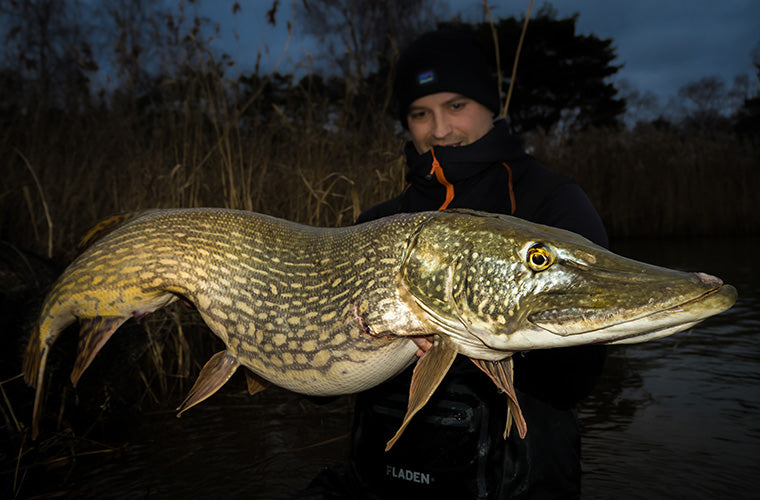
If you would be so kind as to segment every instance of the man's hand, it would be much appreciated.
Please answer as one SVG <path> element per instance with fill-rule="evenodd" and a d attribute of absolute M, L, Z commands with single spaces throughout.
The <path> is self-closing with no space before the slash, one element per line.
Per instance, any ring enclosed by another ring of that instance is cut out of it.
<path fill-rule="evenodd" d="M 412 340 L 418 347 L 416 354 L 419 358 L 426 352 L 432 348 L 433 344 L 433 336 L 419 337 L 413 337 Z"/>

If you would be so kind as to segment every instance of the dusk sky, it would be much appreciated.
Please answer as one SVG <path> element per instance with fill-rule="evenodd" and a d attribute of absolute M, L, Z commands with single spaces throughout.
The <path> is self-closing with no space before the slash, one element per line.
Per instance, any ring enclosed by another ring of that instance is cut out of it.
<path fill-rule="evenodd" d="M 618 63 L 625 64 L 617 77 L 626 80 L 639 92 L 653 91 L 663 104 L 682 86 L 708 76 L 721 77 L 729 88 L 735 76 L 745 73 L 756 86 L 756 72 L 752 64 L 753 49 L 760 54 L 760 0 L 648 0 L 626 1 L 594 0 L 556 0 L 553 4 L 561 18 L 579 13 L 578 31 L 585 34 L 592 33 L 602 38 L 612 38 L 617 49 Z M 286 51 L 286 23 L 292 19 L 293 2 L 280 0 L 276 28 L 266 24 L 265 14 L 272 4 L 271 0 L 240 1 L 242 12 L 231 16 L 232 1 L 201 2 L 201 13 L 220 23 L 222 30 L 219 46 L 239 63 L 241 72 L 252 69 L 258 48 L 269 55 L 262 62 L 271 65 L 282 56 L 279 71 L 288 73 L 317 49 L 313 40 L 303 35 L 296 19 L 292 37 Z M 449 18 L 460 12 L 465 20 L 480 21 L 483 9 L 481 0 L 447 0 Z M 529 4 L 528 0 L 517 1 L 492 1 L 492 11 L 495 17 L 521 16 Z M 543 3 L 536 1 L 533 8 L 534 15 Z"/>

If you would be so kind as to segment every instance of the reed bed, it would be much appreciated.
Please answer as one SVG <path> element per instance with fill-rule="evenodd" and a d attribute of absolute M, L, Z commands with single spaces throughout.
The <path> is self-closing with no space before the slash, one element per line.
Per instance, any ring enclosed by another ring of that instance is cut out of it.
<path fill-rule="evenodd" d="M 351 224 L 368 199 L 378 200 L 399 190 L 403 179 L 403 166 L 399 158 L 402 140 L 389 132 L 392 128 L 383 117 L 373 119 L 380 125 L 358 124 L 366 130 L 335 131 L 334 123 L 302 123 L 301 110 L 292 110 L 292 118 L 266 110 L 259 122 L 237 118 L 240 113 L 225 111 L 226 115 L 212 121 L 204 111 L 189 109 L 189 103 L 183 103 L 179 112 L 165 112 L 156 117 L 132 116 L 111 110 L 70 117 L 16 117 L 0 141 L 5 173 L 0 180 L 0 237 L 22 247 L 65 260 L 71 257 L 79 237 L 98 220 L 113 213 L 156 207 L 219 206 L 252 210 L 315 225 L 331 226 Z M 48 249 L 48 237 L 52 231 L 53 250 Z M 303 109 L 321 105 L 309 102 Z"/>
<path fill-rule="evenodd" d="M 611 130 L 589 129 L 561 141 L 542 133 L 530 134 L 527 142 L 536 156 L 548 165 L 571 176 L 585 189 L 601 216 L 612 238 L 652 238 L 757 235 L 760 231 L 760 215 L 757 190 L 760 185 L 760 142 L 757 138 L 741 137 L 727 130 L 694 130 L 687 132 L 675 127 L 659 127 L 645 125 L 633 129 Z"/>
<path fill-rule="evenodd" d="M 65 261 L 73 255 L 78 240 L 93 223 L 113 213 L 156 207 L 222 206 L 256 211 L 314 225 L 335 226 L 351 224 L 361 210 L 399 192 L 404 182 L 403 139 L 391 117 L 370 110 L 354 111 L 352 120 L 321 117 L 348 112 L 323 102 L 307 100 L 295 107 L 267 109 L 267 103 L 260 103 L 254 120 L 234 109 L 217 109 L 213 118 L 187 101 L 154 117 L 105 109 L 72 115 L 18 116 L 6 122 L 0 136 L 4 175 L 0 176 L 0 238 L 29 250 Z M 754 234 L 760 226 L 754 187 L 760 186 L 758 142 L 723 131 L 695 131 L 687 133 L 675 128 L 658 129 L 652 126 L 628 130 L 585 130 L 563 139 L 539 131 L 526 136 L 530 152 L 544 163 L 575 178 L 585 188 L 614 238 Z"/>

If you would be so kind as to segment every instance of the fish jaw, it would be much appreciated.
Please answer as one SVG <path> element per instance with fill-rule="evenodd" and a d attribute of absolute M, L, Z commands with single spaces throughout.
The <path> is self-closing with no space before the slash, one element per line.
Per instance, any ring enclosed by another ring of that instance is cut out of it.
<path fill-rule="evenodd" d="M 645 333 L 629 335 L 606 341 L 607 344 L 633 344 L 661 338 L 690 328 L 707 318 L 720 313 L 731 308 L 739 296 L 736 288 L 730 285 L 722 285 L 696 300 L 687 302 L 679 306 L 643 317 L 639 321 L 647 321 L 653 324 L 661 323 L 666 325 L 649 330 Z M 621 324 L 621 329 L 626 329 L 627 325 Z M 667 326 L 668 321 L 675 324 Z"/>
<path fill-rule="evenodd" d="M 542 320 L 546 315 L 537 315 L 531 318 L 534 327 L 524 332 L 515 332 L 513 345 L 520 345 L 516 336 L 522 337 L 522 348 L 527 349 L 558 347 L 595 343 L 616 344 L 634 344 L 662 338 L 688 329 L 707 318 L 725 311 L 735 303 L 737 292 L 732 285 L 721 285 L 706 292 L 698 297 L 670 307 L 658 308 L 656 304 L 646 311 L 635 317 L 595 328 L 586 327 L 581 331 L 578 325 L 586 322 L 575 323 L 579 330 L 574 331 L 565 324 Z"/>

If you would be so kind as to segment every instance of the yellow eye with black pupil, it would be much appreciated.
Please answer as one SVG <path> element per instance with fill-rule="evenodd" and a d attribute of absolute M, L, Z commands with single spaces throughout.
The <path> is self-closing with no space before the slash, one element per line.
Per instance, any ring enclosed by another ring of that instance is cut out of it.
<path fill-rule="evenodd" d="M 543 271 L 552 265 L 553 261 L 553 254 L 549 248 L 542 244 L 536 244 L 529 249 L 527 253 L 527 262 L 529 267 L 534 271 Z"/>

